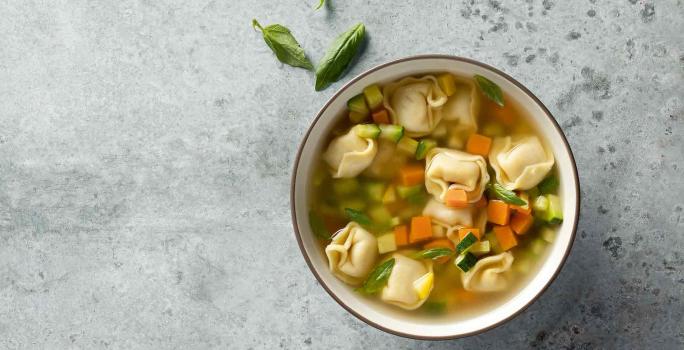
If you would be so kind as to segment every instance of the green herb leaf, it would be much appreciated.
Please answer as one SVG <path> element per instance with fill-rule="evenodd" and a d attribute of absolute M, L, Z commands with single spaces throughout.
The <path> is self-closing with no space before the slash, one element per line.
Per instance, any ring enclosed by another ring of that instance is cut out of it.
<path fill-rule="evenodd" d="M 415 259 L 436 259 L 442 257 L 449 256 L 453 255 L 454 251 L 452 249 L 444 247 L 438 247 L 420 251 L 420 252 L 414 254 L 413 257 Z"/>
<path fill-rule="evenodd" d="M 364 37 L 365 32 L 365 28 L 363 24 L 359 23 L 346 32 L 337 37 L 320 62 L 316 71 L 315 91 L 321 91 L 340 78 L 353 59 Z"/>
<path fill-rule="evenodd" d="M 361 287 L 358 288 L 357 291 L 367 294 L 373 294 L 379 291 L 386 285 L 395 263 L 395 259 L 391 258 L 377 266 L 369 275 L 368 277 Z"/>
<path fill-rule="evenodd" d="M 488 184 L 489 193 L 494 195 L 497 198 L 509 204 L 523 206 L 527 204 L 524 200 L 516 196 L 514 192 L 509 190 L 505 188 L 501 185 L 497 183 Z"/>
<path fill-rule="evenodd" d="M 366 215 L 362 212 L 351 208 L 345 208 L 344 210 L 346 215 L 349 220 L 354 221 L 361 225 L 366 226 L 370 226 L 372 223 L 371 219 Z"/>
<path fill-rule="evenodd" d="M 498 105 L 502 107 L 504 106 L 503 93 L 499 86 L 490 80 L 480 75 L 475 75 L 474 77 L 478 85 L 481 90 L 487 97 Z"/>
<path fill-rule="evenodd" d="M 325 0 L 320 0 L 318 5 L 313 9 L 318 10 L 325 4 Z"/>
<path fill-rule="evenodd" d="M 559 181 L 557 177 L 552 175 L 543 180 L 538 186 L 539 192 L 542 194 L 554 194 L 559 186 Z"/>
<path fill-rule="evenodd" d="M 261 30 L 264 40 L 280 61 L 291 66 L 304 68 L 308 70 L 313 70 L 314 67 L 306 56 L 303 50 L 291 33 L 289 29 L 279 24 L 275 24 L 264 27 L 261 26 L 256 19 L 252 19 L 252 24 L 255 29 Z"/>
<path fill-rule="evenodd" d="M 309 211 L 309 220 L 310 226 L 314 234 L 321 239 L 326 240 L 331 240 L 331 235 L 325 226 L 323 220 L 313 211 Z"/>

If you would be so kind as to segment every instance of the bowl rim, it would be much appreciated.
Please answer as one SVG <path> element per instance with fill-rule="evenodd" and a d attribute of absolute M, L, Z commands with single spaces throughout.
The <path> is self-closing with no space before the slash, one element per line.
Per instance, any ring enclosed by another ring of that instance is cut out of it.
<path fill-rule="evenodd" d="M 347 311 L 370 326 L 393 335 L 419 340 L 446 340 L 463 338 L 480 334 L 501 326 L 522 313 L 540 297 L 557 278 L 565 264 L 574 244 L 580 213 L 580 183 L 575 159 L 568 141 L 558 123 L 551 113 L 538 97 L 513 77 L 494 67 L 473 59 L 453 55 L 441 54 L 423 54 L 409 56 L 393 60 L 373 67 L 359 74 L 338 89 L 319 110 L 304 136 L 300 144 L 293 164 L 290 187 L 290 207 L 292 223 L 299 248 L 309 268 L 318 282 L 335 301 Z M 344 303 L 325 283 L 317 272 L 304 247 L 297 221 L 297 217 L 295 205 L 295 187 L 297 172 L 303 149 L 309 138 L 311 132 L 331 103 L 339 97 L 342 93 L 364 77 L 374 72 L 399 63 L 426 59 L 443 59 L 463 62 L 479 66 L 499 75 L 513 84 L 532 99 L 541 109 L 557 131 L 569 156 L 576 185 L 575 214 L 572 222 L 571 239 L 559 264 L 552 276 L 539 292 L 527 303 L 510 315 L 496 323 L 478 330 L 466 333 L 442 336 L 430 336 L 401 332 L 385 327 L 366 318 Z"/>

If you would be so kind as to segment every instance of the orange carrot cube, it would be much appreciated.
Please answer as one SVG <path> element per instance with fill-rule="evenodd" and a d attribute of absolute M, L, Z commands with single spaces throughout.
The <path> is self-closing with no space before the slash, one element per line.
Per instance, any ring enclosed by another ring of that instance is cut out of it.
<path fill-rule="evenodd" d="M 510 212 L 508 204 L 500 200 L 491 200 L 488 202 L 487 213 L 488 217 L 488 221 L 500 225 L 507 225 L 509 222 L 509 216 Z"/>
<path fill-rule="evenodd" d="M 468 233 L 473 233 L 479 241 L 481 237 L 481 233 L 479 229 L 471 228 L 462 228 L 458 230 L 458 233 L 459 241 L 463 239 Z"/>
<path fill-rule="evenodd" d="M 532 215 L 519 212 L 515 212 L 510 221 L 510 226 L 512 230 L 516 233 L 520 235 L 524 234 L 531 228 L 533 223 L 533 219 Z"/>
<path fill-rule="evenodd" d="M 413 243 L 426 240 L 432 237 L 432 231 L 431 218 L 428 216 L 416 216 L 411 219 L 409 238 L 409 243 Z"/>
<path fill-rule="evenodd" d="M 409 241 L 408 230 L 406 225 L 398 225 L 400 226 L 395 226 L 394 229 L 395 241 L 397 246 L 403 246 L 408 245 Z"/>
<path fill-rule="evenodd" d="M 478 134 L 471 134 L 467 141 L 466 148 L 466 152 L 473 154 L 480 155 L 484 157 L 488 156 L 492 141 L 489 137 Z"/>
<path fill-rule="evenodd" d="M 498 242 L 501 249 L 505 251 L 509 250 L 517 245 L 517 240 L 513 232 L 509 226 L 493 226 L 493 230 Z"/>
<path fill-rule="evenodd" d="M 401 185 L 406 186 L 412 186 L 420 184 L 424 181 L 425 170 L 422 164 L 408 164 L 400 169 L 399 174 L 399 181 Z"/>
<path fill-rule="evenodd" d="M 445 197 L 445 202 L 446 206 L 456 208 L 464 208 L 468 207 L 468 199 L 466 191 L 462 189 L 458 189 L 452 188 L 447 191 Z"/>
<path fill-rule="evenodd" d="M 389 116 L 387 110 L 383 108 L 383 109 L 377 111 L 372 113 L 372 118 L 375 124 L 390 124 Z"/>

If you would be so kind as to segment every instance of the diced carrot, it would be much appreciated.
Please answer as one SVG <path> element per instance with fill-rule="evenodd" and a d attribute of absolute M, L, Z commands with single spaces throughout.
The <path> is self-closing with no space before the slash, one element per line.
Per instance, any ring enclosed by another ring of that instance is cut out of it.
<path fill-rule="evenodd" d="M 487 213 L 488 217 L 488 221 L 500 225 L 507 225 L 509 222 L 509 215 L 510 213 L 508 204 L 500 200 L 491 200 L 488 202 Z"/>
<path fill-rule="evenodd" d="M 421 241 L 426 240 L 432 237 L 432 231 L 431 218 L 428 216 L 416 216 L 411 219 L 411 224 L 409 236 L 409 243 L 413 243 Z"/>
<path fill-rule="evenodd" d="M 452 242 L 448 239 L 437 239 L 431 241 L 423 246 L 423 249 L 440 248 L 448 248 L 452 250 L 456 249 L 455 248 L 453 242 Z M 442 264 L 448 261 L 449 257 L 444 256 L 446 257 L 441 257 L 434 260 L 437 264 Z"/>
<path fill-rule="evenodd" d="M 529 201 L 529 195 L 524 192 L 520 192 L 522 193 L 518 193 L 518 197 L 522 199 L 526 202 L 527 202 L 527 205 L 523 206 L 512 205 L 510 206 L 511 210 L 512 210 L 525 214 L 531 214 L 531 207 Z"/>
<path fill-rule="evenodd" d="M 501 122 L 506 125 L 510 125 L 514 124 L 516 111 L 508 103 L 505 108 L 497 105 L 493 103 L 487 103 L 490 105 L 486 109 L 486 114 L 495 118 Z"/>
<path fill-rule="evenodd" d="M 399 180 L 401 185 L 406 186 L 411 186 L 418 185 L 424 181 L 425 168 L 420 164 L 408 164 L 401 168 L 399 172 Z"/>
<path fill-rule="evenodd" d="M 462 228 L 458 230 L 458 233 L 459 241 L 463 239 L 468 233 L 472 233 L 476 236 L 478 240 L 481 238 L 481 234 L 479 229 L 471 228 Z"/>
<path fill-rule="evenodd" d="M 456 298 L 456 302 L 466 304 L 471 303 L 477 299 L 477 296 L 472 292 L 466 290 L 464 289 L 458 288 L 455 290 Z"/>
<path fill-rule="evenodd" d="M 406 225 L 398 225 L 400 226 L 395 226 L 394 229 L 395 241 L 397 246 L 404 246 L 408 244 L 409 243 L 408 234 L 408 230 Z"/>
<path fill-rule="evenodd" d="M 517 240 L 513 232 L 509 226 L 494 226 L 493 229 L 495 235 L 501 249 L 505 251 L 509 250 L 517 245 Z"/>
<path fill-rule="evenodd" d="M 531 227 L 533 223 L 533 218 L 531 214 L 527 214 L 519 212 L 515 212 L 510 221 L 510 226 L 512 230 L 516 233 L 520 235 L 525 234 Z"/>
<path fill-rule="evenodd" d="M 446 206 L 456 208 L 464 208 L 468 207 L 468 198 L 467 194 L 465 190 L 461 189 L 452 188 L 447 191 L 445 197 L 445 202 Z"/>
<path fill-rule="evenodd" d="M 372 117 L 373 121 L 377 124 L 390 124 L 390 122 L 387 110 L 384 108 L 372 113 Z"/>
<path fill-rule="evenodd" d="M 473 154 L 480 155 L 484 157 L 488 156 L 492 141 L 492 139 L 488 137 L 478 134 L 471 134 L 467 141 L 466 148 L 466 152 Z"/>
<path fill-rule="evenodd" d="M 485 196 L 484 195 L 475 203 L 475 207 L 478 208 L 483 208 L 487 207 L 488 203 L 488 202 Z"/>

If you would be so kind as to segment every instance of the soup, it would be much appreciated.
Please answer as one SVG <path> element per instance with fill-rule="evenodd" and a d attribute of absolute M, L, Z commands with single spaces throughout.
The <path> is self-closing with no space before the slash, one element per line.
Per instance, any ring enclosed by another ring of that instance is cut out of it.
<path fill-rule="evenodd" d="M 399 79 L 383 85 L 373 84 L 349 100 L 345 114 L 332 129 L 312 178 L 309 222 L 333 275 L 360 294 L 396 309 L 414 313 L 467 317 L 506 300 L 531 278 L 548 249 L 563 218 L 553 154 L 516 106 L 495 84 L 481 76 L 467 77 L 444 73 Z"/>

